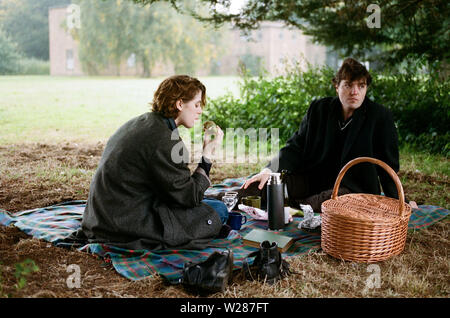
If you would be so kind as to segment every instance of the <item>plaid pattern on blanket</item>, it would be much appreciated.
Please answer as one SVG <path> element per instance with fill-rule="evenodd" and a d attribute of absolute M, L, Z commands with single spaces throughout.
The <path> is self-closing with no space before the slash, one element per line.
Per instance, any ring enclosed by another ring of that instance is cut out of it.
<path fill-rule="evenodd" d="M 225 193 L 229 191 L 238 191 L 244 183 L 250 176 L 249 177 L 233 178 L 224 179 L 221 184 L 217 184 L 213 185 L 205 191 L 204 197 L 211 198 L 219 199 Z"/>
<path fill-rule="evenodd" d="M 242 245 L 242 237 L 252 229 L 257 228 L 266 228 L 267 222 L 250 219 L 239 232 L 233 230 L 226 239 L 219 239 L 213 240 L 208 248 L 203 250 L 179 250 L 175 249 L 158 251 L 138 250 L 129 250 L 103 244 L 88 244 L 79 248 L 80 250 L 95 254 L 111 262 L 118 273 L 132 280 L 139 280 L 151 275 L 158 274 L 173 282 L 177 282 L 181 277 L 184 264 L 188 262 L 198 262 L 203 261 L 216 250 L 231 249 L 234 255 L 234 268 L 240 268 L 244 259 L 257 248 Z M 51 242 L 56 246 L 67 247 L 67 243 L 60 242 L 80 226 L 85 205 L 85 201 L 72 201 L 48 207 L 33 209 L 12 214 L 4 210 L 0 210 L 0 224 L 7 226 L 12 224 L 27 234 L 39 239 Z M 303 219 L 296 217 L 282 233 L 294 237 L 296 241 L 283 256 L 287 258 L 317 250 L 320 246 L 320 232 L 305 232 L 298 229 L 297 224 Z M 449 214 L 449 210 L 434 206 L 425 205 L 413 210 L 409 225 L 409 229 L 421 229 L 429 226 L 443 219 Z"/>

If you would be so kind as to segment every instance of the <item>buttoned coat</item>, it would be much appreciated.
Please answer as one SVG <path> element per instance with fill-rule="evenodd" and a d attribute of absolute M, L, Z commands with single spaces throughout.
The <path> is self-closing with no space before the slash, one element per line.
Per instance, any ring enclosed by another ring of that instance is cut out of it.
<path fill-rule="evenodd" d="M 86 237 L 89 242 L 100 242 L 131 249 L 144 249 L 157 250 L 171 248 L 202 249 L 219 233 L 222 225 L 218 214 L 208 205 L 202 202 L 205 190 L 210 186 L 210 181 L 202 169 L 197 169 L 192 175 L 186 161 L 187 150 L 176 129 L 171 131 L 161 115 L 157 113 L 146 113 L 129 121 L 119 128 L 108 140 L 90 187 L 89 195 L 83 217 L 81 230 L 77 232 L 77 237 Z"/>

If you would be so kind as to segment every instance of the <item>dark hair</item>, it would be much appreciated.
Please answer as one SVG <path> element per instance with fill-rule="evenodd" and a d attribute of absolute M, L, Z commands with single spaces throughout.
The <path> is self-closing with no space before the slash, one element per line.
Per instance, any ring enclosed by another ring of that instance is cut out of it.
<path fill-rule="evenodd" d="M 152 111 L 161 113 L 164 117 L 171 118 L 176 118 L 179 111 L 176 107 L 176 101 L 181 100 L 187 102 L 193 99 L 200 90 L 202 94 L 201 101 L 201 105 L 203 108 L 206 104 L 206 88 L 198 79 L 185 75 L 175 75 L 164 80 L 159 86 L 155 92 L 153 102 L 151 103 Z"/>
<path fill-rule="evenodd" d="M 342 80 L 346 80 L 352 82 L 360 79 L 365 78 L 367 86 L 369 86 L 372 80 L 371 76 L 363 64 L 352 58 L 346 58 L 343 62 L 340 68 L 332 80 L 334 86 L 338 86 Z"/>

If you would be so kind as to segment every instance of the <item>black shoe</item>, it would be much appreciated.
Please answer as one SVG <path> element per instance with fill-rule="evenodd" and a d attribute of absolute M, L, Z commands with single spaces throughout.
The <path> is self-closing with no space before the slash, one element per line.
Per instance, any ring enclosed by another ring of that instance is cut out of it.
<path fill-rule="evenodd" d="M 278 251 L 278 247 L 276 242 L 263 241 L 260 245 L 260 249 L 257 251 L 252 253 L 247 257 L 255 257 L 252 267 L 251 265 L 250 267 L 245 259 L 243 269 L 245 274 L 248 279 L 255 280 L 253 279 L 266 280 L 270 284 L 274 284 L 277 280 L 290 274 L 289 265 L 286 261 L 282 259 L 281 253 Z"/>
<path fill-rule="evenodd" d="M 228 283 L 232 276 L 232 270 L 234 262 L 233 253 L 229 250 L 222 252 L 215 252 L 208 257 L 208 259 L 203 262 L 196 264 L 188 263 L 184 265 L 182 283 L 187 288 L 200 293 L 208 293 L 223 292 L 228 285 Z"/>

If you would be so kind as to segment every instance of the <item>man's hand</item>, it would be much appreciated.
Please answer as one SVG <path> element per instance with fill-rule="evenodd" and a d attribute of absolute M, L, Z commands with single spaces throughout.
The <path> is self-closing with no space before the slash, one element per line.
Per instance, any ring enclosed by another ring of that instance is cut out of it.
<path fill-rule="evenodd" d="M 203 156 L 206 158 L 211 159 L 214 153 L 215 153 L 215 149 L 221 145 L 223 138 L 224 134 L 220 127 L 216 126 L 214 130 L 209 129 L 205 131 L 203 143 Z"/>
<path fill-rule="evenodd" d="M 247 180 L 246 181 L 241 188 L 246 189 L 251 184 L 255 182 L 259 182 L 259 183 L 258 187 L 261 191 L 262 189 L 268 180 L 270 176 L 271 170 L 267 168 L 265 168 L 258 174 L 254 176 Z"/>

